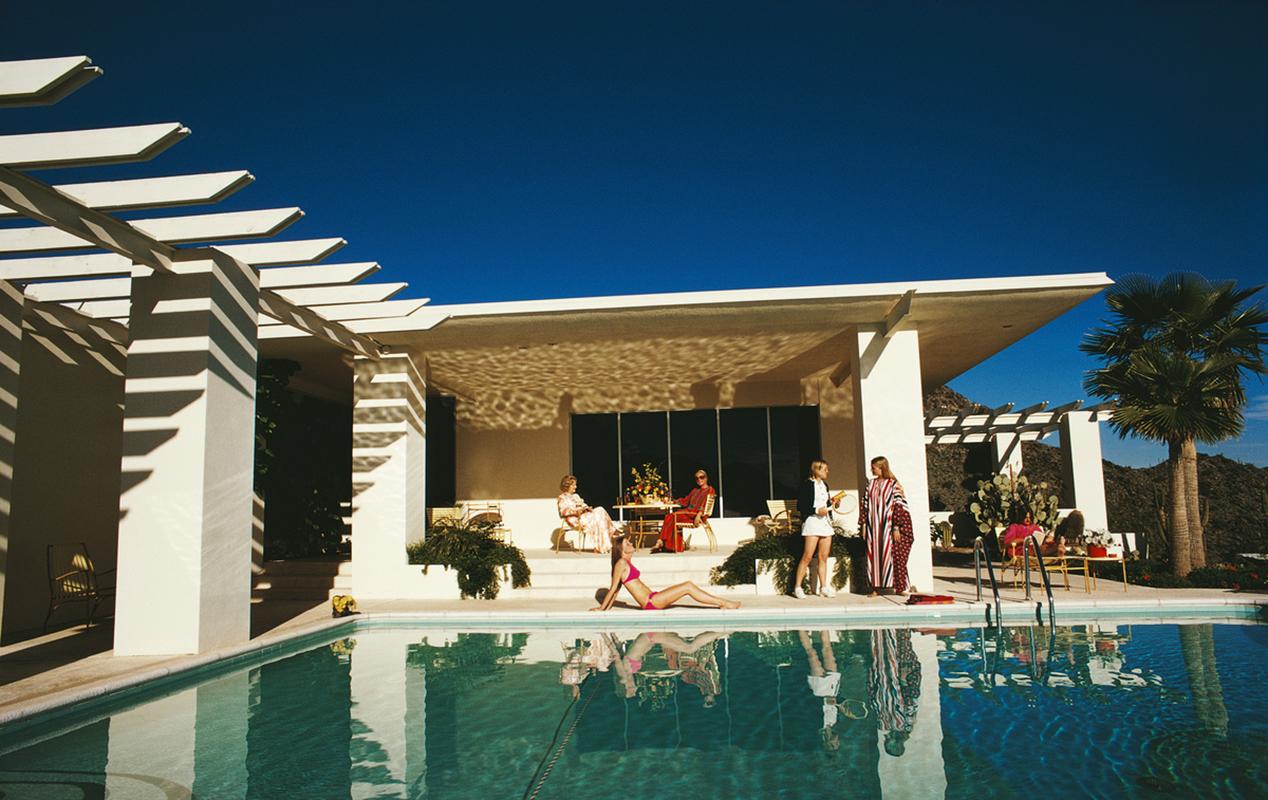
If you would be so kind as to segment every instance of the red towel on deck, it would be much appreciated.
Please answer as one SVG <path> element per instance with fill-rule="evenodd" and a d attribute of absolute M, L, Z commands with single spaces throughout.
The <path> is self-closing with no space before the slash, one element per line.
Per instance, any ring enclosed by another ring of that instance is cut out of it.
<path fill-rule="evenodd" d="M 937 604 L 949 604 L 954 603 L 954 597 L 947 595 L 912 594 L 908 597 L 907 604 L 912 605 Z"/>

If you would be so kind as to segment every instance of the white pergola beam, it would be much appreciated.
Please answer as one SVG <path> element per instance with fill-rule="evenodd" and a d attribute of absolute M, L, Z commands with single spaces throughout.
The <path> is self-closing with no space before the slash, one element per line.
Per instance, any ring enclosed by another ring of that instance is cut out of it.
<path fill-rule="evenodd" d="M 0 279 L 14 281 L 72 278 L 102 276 L 130 275 L 134 268 L 130 258 L 114 253 L 102 253 L 15 259 L 0 259 Z"/>
<path fill-rule="evenodd" d="M 110 279 L 65 281 L 30 284 L 24 289 L 26 296 L 38 301 L 62 303 L 73 301 L 80 301 L 127 298 L 131 292 L 131 278 L 111 278 Z"/>
<path fill-rule="evenodd" d="M 258 267 L 320 262 L 347 244 L 346 239 L 332 238 L 258 243 L 220 246 L 218 249 L 240 260 Z"/>
<path fill-rule="evenodd" d="M 76 235 L 94 244 L 127 257 L 134 262 L 164 272 L 175 272 L 175 262 L 229 258 L 233 256 L 217 248 L 200 248 L 178 250 L 169 244 L 156 240 L 125 222 L 85 206 L 49 186 L 8 168 L 0 166 L 0 202 L 19 210 L 32 219 Z M 259 297 L 261 312 L 292 324 L 342 349 L 373 358 L 378 358 L 378 343 L 370 337 L 357 333 L 310 310 L 299 307 L 280 297 L 272 290 L 261 290 Z M 116 318 L 121 314 L 102 315 Z"/>
<path fill-rule="evenodd" d="M 168 243 L 187 243 L 249 238 L 265 238 L 275 235 L 300 219 L 304 214 L 298 207 L 136 220 L 127 224 L 158 241 Z M 0 253 L 31 252 L 88 248 L 95 245 L 72 233 L 44 226 L 0 229 Z"/>
<path fill-rule="evenodd" d="M 92 65 L 91 60 L 85 56 L 64 57 L 0 62 L 0 105 L 5 107 L 52 104 L 58 101 L 102 74 L 102 70 Z"/>
<path fill-rule="evenodd" d="M 260 270 L 261 286 L 265 288 L 287 288 L 347 284 L 355 283 L 379 271 L 380 267 L 377 262 L 360 262 L 339 264 L 287 267 L 278 267 Z"/>
<path fill-rule="evenodd" d="M 0 165 L 28 169 L 81 166 L 146 161 L 187 136 L 191 132 L 178 122 L 109 128 L 42 133 L 0 135 Z"/>
<path fill-rule="evenodd" d="M 429 302 L 429 298 L 394 300 L 381 302 L 323 305 L 320 312 L 323 319 L 339 322 L 357 320 L 364 320 L 406 316 L 421 308 Z M 281 322 L 288 322 L 278 317 L 274 317 Z M 264 321 L 264 325 L 275 324 Z"/>
<path fill-rule="evenodd" d="M 911 303 L 916 290 L 912 289 L 904 293 L 888 312 L 884 322 L 883 337 L 887 339 L 909 321 Z"/>
<path fill-rule="evenodd" d="M 125 210 L 148 209 L 219 202 L 251 183 L 255 178 L 245 169 L 221 172 L 124 180 L 56 185 L 56 189 L 89 207 L 101 210 Z M 14 211 L 0 208 L 0 218 L 20 216 Z"/>
<path fill-rule="evenodd" d="M 389 299 L 407 288 L 408 284 L 403 282 L 394 283 L 369 283 L 350 285 L 279 289 L 278 294 L 296 304 L 306 306 L 334 306 L 344 304 L 378 303 Z"/>
<path fill-rule="evenodd" d="M 126 257 L 113 253 L 98 253 L 16 259 L 0 259 L 0 279 L 9 280 L 31 281 L 137 275 L 149 274 L 149 268 L 135 265 Z M 374 262 L 265 268 L 260 270 L 262 288 L 275 288 L 330 285 L 354 283 L 377 272 L 380 266 Z M 235 247 L 220 247 L 226 251 L 241 248 Z M 325 243 L 343 240 L 317 240 Z M 246 261 L 256 266 L 261 266 L 255 261 Z M 315 251 L 319 248 L 315 244 L 311 249 Z M 255 244 L 240 247 L 257 247 Z"/>
<path fill-rule="evenodd" d="M 321 306 L 381 302 L 389 299 L 407 288 L 407 282 L 303 287 L 298 286 L 277 291 L 280 296 L 298 305 L 309 306 Z M 63 303 L 129 298 L 131 291 L 131 278 L 111 278 L 106 279 L 75 281 L 60 281 L 28 284 L 25 289 L 25 295 L 37 301 Z M 262 271 L 262 276 L 269 271 Z"/>

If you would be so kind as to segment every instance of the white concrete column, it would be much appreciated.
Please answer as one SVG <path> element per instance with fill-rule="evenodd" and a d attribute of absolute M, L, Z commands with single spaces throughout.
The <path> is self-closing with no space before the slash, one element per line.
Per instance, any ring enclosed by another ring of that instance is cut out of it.
<path fill-rule="evenodd" d="M 160 274 L 134 279 L 125 396 L 115 639 L 115 655 L 151 655 L 201 652 L 249 639 L 252 532 L 256 340 L 259 278 L 255 269 L 224 255 L 214 259 L 178 263 L 180 274 Z"/>
<path fill-rule="evenodd" d="M 999 474 L 1016 476 L 1021 474 L 1023 467 L 1023 459 L 1021 437 L 1017 434 L 999 434 L 992 436 L 990 441 L 994 471 Z"/>
<path fill-rule="evenodd" d="M 419 567 L 407 565 L 406 544 L 421 539 L 425 532 L 425 361 L 418 353 L 402 352 L 376 360 L 359 358 L 354 362 L 352 548 L 353 593 L 357 598 L 407 596 L 415 589 Z"/>
<path fill-rule="evenodd" d="M 878 770 L 883 798 L 944 798 L 946 793 L 947 783 L 942 747 L 938 645 L 936 635 L 899 631 L 898 636 L 911 636 L 913 650 L 921 668 L 918 708 L 911 734 L 905 745 L 905 750 L 901 756 L 893 756 L 885 750 L 885 732 L 878 732 Z"/>
<path fill-rule="evenodd" d="M 351 654 L 350 685 L 354 736 L 360 740 L 372 741 L 377 748 L 358 748 L 359 753 L 369 749 L 374 755 L 374 763 L 352 763 L 352 797 L 408 796 L 411 786 L 406 779 L 410 744 L 409 695 L 410 689 L 406 664 L 409 647 L 420 639 L 418 630 L 378 630 L 371 636 L 363 638 Z M 357 782 L 355 776 L 367 773 L 373 774 L 373 782 Z"/>
<path fill-rule="evenodd" d="M 22 346 L 24 300 L 22 292 L 7 281 L 0 281 L 0 630 L 3 630 L 4 614 L 5 578 L 8 572 L 8 554 L 11 550 L 10 533 L 14 460 L 15 452 L 21 352 Z"/>
<path fill-rule="evenodd" d="M 867 464 L 876 456 L 885 456 L 904 489 L 910 508 L 914 533 L 914 541 L 908 564 L 909 581 L 921 591 L 932 590 L 932 551 L 929 533 L 929 497 L 925 441 L 923 401 L 918 333 L 914 328 L 894 331 L 887 339 L 877 330 L 858 330 L 856 347 L 851 350 L 851 370 L 855 408 L 859 485 L 864 488 L 870 476 Z"/>
<path fill-rule="evenodd" d="M 1108 530 L 1108 524 L 1099 423 L 1092 411 L 1071 411 L 1064 416 L 1060 424 L 1063 488 L 1062 507 L 1079 509 L 1084 514 L 1085 529 Z"/>

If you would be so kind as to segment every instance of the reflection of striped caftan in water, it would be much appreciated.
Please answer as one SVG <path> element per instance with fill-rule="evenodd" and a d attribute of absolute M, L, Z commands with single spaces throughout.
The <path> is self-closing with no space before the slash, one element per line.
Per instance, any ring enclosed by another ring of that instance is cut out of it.
<path fill-rule="evenodd" d="M 866 558 L 867 575 L 872 591 L 891 587 L 896 591 L 905 591 L 907 587 L 907 562 L 912 540 L 912 523 L 901 488 L 894 479 L 874 478 L 868 484 L 862 498 L 861 518 L 865 526 Z M 896 530 L 902 534 L 902 541 L 894 542 L 893 535 Z"/>
<path fill-rule="evenodd" d="M 878 729 L 883 732 L 898 731 L 910 733 L 914 727 L 918 706 L 921 669 L 911 644 L 912 631 L 904 629 L 879 629 L 871 631 L 871 668 L 868 674 L 868 690 Z"/>

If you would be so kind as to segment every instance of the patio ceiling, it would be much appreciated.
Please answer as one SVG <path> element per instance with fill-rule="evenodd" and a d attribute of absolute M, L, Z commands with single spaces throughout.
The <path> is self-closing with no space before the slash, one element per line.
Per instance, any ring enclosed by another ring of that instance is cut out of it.
<path fill-rule="evenodd" d="M 945 383 L 1111 285 L 1104 272 L 1071 275 L 789 288 L 424 307 L 423 313 L 448 317 L 428 330 L 408 330 L 411 317 L 350 322 L 350 327 L 391 345 L 415 347 L 426 353 L 432 382 L 464 398 L 489 427 L 557 425 L 571 411 L 709 407 L 735 403 L 802 402 L 796 382 L 833 375 L 839 380 L 850 349 L 849 332 L 855 326 L 911 325 L 920 329 L 922 379 L 927 387 Z M 318 342 L 275 338 L 262 343 L 266 354 L 292 357 L 304 364 L 305 379 L 336 387 L 348 377 L 347 367 L 324 356 Z M 906 315 L 900 315 L 906 294 L 911 304 Z"/>

